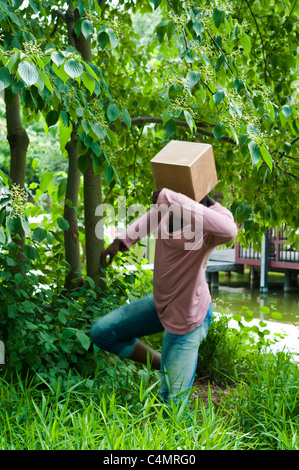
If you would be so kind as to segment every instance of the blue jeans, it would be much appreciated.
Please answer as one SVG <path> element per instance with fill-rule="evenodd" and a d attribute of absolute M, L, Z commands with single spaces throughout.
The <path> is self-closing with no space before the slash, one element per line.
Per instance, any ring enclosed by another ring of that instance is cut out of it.
<path fill-rule="evenodd" d="M 213 314 L 213 308 L 211 303 L 204 322 L 188 334 L 180 335 L 167 332 L 163 327 L 157 314 L 152 294 L 145 297 L 124 305 L 97 320 L 91 328 L 90 335 L 92 342 L 101 349 L 115 354 L 123 358 L 129 358 L 132 353 L 139 338 L 164 331 L 161 358 L 161 385 L 159 394 L 163 402 L 177 401 L 177 396 L 186 397 L 193 384 L 197 363 L 199 345 L 206 338 Z"/>

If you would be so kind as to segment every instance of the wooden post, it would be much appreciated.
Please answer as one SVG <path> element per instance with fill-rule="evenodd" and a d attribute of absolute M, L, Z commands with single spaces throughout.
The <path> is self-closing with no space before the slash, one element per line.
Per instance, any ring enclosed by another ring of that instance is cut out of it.
<path fill-rule="evenodd" d="M 252 266 L 254 265 L 250 266 L 250 281 L 253 282 L 255 281 L 257 276 L 256 277 L 256 272 L 254 266 Z"/>
<path fill-rule="evenodd" d="M 268 265 L 269 243 L 269 238 L 268 229 L 266 233 L 263 237 L 261 255 L 260 277 L 260 292 L 268 292 Z"/>
<path fill-rule="evenodd" d="M 211 287 L 215 289 L 218 289 L 219 285 L 219 274 L 216 270 L 216 272 L 212 272 L 211 283 Z"/>
<path fill-rule="evenodd" d="M 292 271 L 290 269 L 286 269 L 288 270 L 285 270 L 284 283 L 284 292 L 289 292 L 292 288 Z"/>

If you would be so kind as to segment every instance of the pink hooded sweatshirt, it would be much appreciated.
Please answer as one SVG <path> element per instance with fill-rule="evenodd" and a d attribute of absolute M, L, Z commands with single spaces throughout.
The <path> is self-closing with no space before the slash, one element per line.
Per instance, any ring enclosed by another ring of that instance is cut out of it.
<path fill-rule="evenodd" d="M 118 237 L 126 247 L 128 251 L 132 245 L 157 228 L 154 268 L 153 285 L 154 301 L 159 318 L 166 331 L 179 335 L 186 334 L 192 331 L 203 322 L 207 313 L 211 300 L 208 284 L 205 279 L 205 273 L 210 253 L 219 245 L 232 241 L 237 236 L 237 227 L 229 210 L 216 203 L 210 207 L 206 207 L 182 194 L 163 188 L 160 193 L 155 207 L 135 221 Z M 184 219 L 184 225 L 182 229 L 173 227 L 173 232 L 169 234 L 168 227 L 170 212 L 179 220 Z"/>

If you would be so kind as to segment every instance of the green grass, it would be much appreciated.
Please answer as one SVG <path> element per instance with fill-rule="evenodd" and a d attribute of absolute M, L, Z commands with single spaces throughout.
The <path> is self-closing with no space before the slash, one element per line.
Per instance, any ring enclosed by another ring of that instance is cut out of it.
<path fill-rule="evenodd" d="M 153 373 L 147 379 L 145 369 L 142 375 L 136 373 L 126 388 L 110 380 L 82 379 L 73 371 L 65 381 L 59 379 L 52 385 L 39 376 L 23 379 L 18 375 L 13 381 L 0 376 L 0 450 L 176 450 L 242 450 L 246 449 L 269 450 L 299 450 L 298 427 L 299 423 L 298 368 L 286 354 L 263 354 L 251 365 L 251 369 L 235 378 L 236 382 L 220 404 L 213 403 L 210 392 L 203 402 L 199 397 L 193 402 L 192 419 L 186 417 L 184 403 L 180 407 L 167 409 L 157 401 L 158 384 Z"/>
<path fill-rule="evenodd" d="M 228 318 L 224 315 L 213 321 L 207 338 L 199 348 L 198 375 L 209 378 L 211 385 L 226 389 L 220 400 L 214 400 L 213 388 L 204 394 L 192 394 L 191 407 L 191 417 L 186 414 L 185 402 L 178 407 L 167 408 L 158 401 L 159 374 L 145 367 L 96 351 L 97 365 L 92 376 L 82 377 L 76 370 L 70 370 L 69 375 L 58 376 L 49 370 L 48 372 L 8 375 L 8 369 L 0 373 L 0 450 L 212 450 L 299 450 L 299 368 L 289 353 L 280 352 L 275 354 L 269 352 L 264 338 L 252 330 L 250 337 L 247 327 L 239 331 L 228 327 Z M 159 348 L 161 337 L 156 335 L 146 340 L 152 347 Z"/>
<path fill-rule="evenodd" d="M 93 381 L 70 381 L 63 386 L 59 379 L 54 387 L 44 381 L 34 384 L 28 380 L 22 381 L 20 377 L 13 383 L 0 378 L 1 398 L 0 421 L 0 450 L 60 450 L 64 449 L 73 450 L 107 450 L 197 449 L 217 449 L 221 450 L 242 448 L 242 434 L 216 411 L 210 399 L 207 407 L 196 401 L 192 421 L 185 419 L 184 406 L 169 410 L 158 403 L 152 385 L 145 388 L 142 379 L 129 403 L 125 401 L 122 396 L 105 383 L 95 386 Z"/>

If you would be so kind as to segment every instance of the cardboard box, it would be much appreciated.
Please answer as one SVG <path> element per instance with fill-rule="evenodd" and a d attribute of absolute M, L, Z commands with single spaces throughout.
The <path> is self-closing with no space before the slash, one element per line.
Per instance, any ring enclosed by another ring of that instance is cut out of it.
<path fill-rule="evenodd" d="M 182 193 L 199 202 L 216 186 L 218 182 L 212 146 L 208 144 L 192 142 L 178 141 L 173 140 L 168 143 L 151 161 L 155 184 L 157 190 L 167 188 Z"/>

